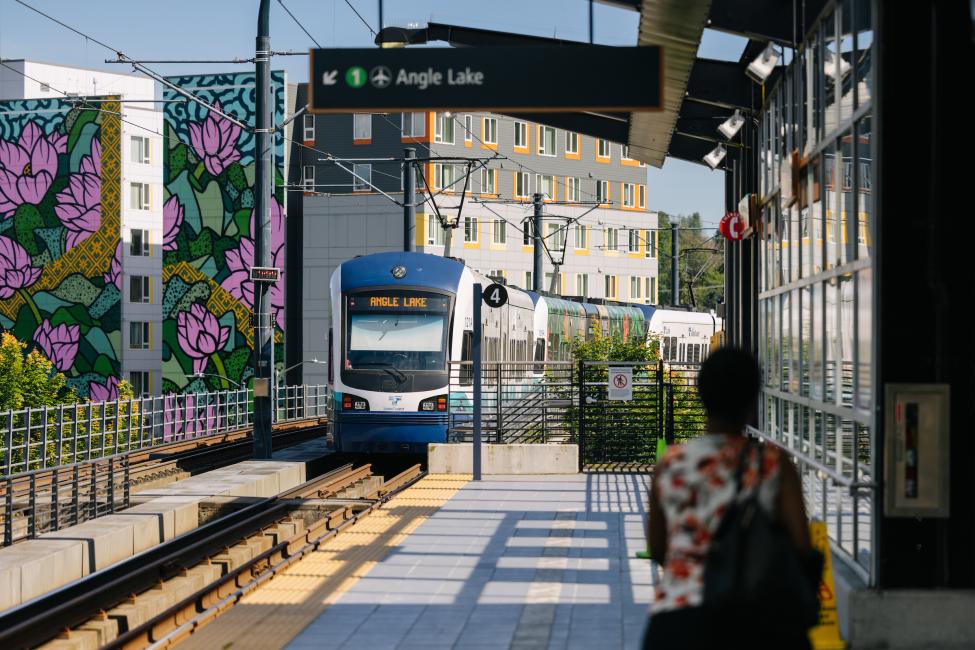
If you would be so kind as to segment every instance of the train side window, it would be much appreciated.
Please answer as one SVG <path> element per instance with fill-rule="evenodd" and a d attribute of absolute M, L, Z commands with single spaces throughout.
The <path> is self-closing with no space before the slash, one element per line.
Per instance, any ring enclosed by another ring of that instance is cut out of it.
<path fill-rule="evenodd" d="M 537 338 L 535 342 L 534 361 L 537 362 L 534 368 L 535 374 L 540 374 L 544 372 L 545 348 L 545 340 L 542 338 Z"/>
<path fill-rule="evenodd" d="M 327 371 L 327 383 L 334 386 L 334 363 L 333 340 L 333 328 L 330 327 L 328 333 Z"/>
<path fill-rule="evenodd" d="M 464 330 L 462 340 L 461 361 L 464 362 L 461 366 L 459 372 L 459 385 L 473 385 L 473 368 L 472 364 L 473 356 L 473 330 Z"/>

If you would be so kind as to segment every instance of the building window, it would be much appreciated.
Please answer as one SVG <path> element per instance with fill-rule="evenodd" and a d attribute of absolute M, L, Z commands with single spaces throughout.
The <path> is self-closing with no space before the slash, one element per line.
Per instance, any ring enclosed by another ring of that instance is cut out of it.
<path fill-rule="evenodd" d="M 315 141 L 315 115 L 311 114 L 305 114 L 303 117 L 303 141 Z"/>
<path fill-rule="evenodd" d="M 609 141 L 601 139 L 597 139 L 597 157 L 602 158 L 610 158 L 610 145 Z"/>
<path fill-rule="evenodd" d="M 551 271 L 544 274 L 544 283 L 543 290 L 553 290 L 552 283 L 556 282 L 553 292 L 561 294 L 564 290 L 564 275 L 560 273 L 557 278 Z"/>
<path fill-rule="evenodd" d="M 617 289 L 618 285 L 617 281 L 617 277 L 613 275 L 605 275 L 605 297 L 609 299 L 614 299 L 617 295 Z"/>
<path fill-rule="evenodd" d="M 640 237 L 639 230 L 631 229 L 628 232 L 628 251 L 632 253 L 638 253 L 640 244 Z"/>
<path fill-rule="evenodd" d="M 646 299 L 649 304 L 657 304 L 657 277 L 651 277 L 646 279 Z"/>
<path fill-rule="evenodd" d="M 150 256 L 149 231 L 142 229 L 132 229 L 130 232 L 130 256 L 143 257 Z"/>
<path fill-rule="evenodd" d="M 147 397 L 151 394 L 150 377 L 149 371 L 130 371 L 128 374 L 128 379 L 133 391 L 135 398 L 143 397 Z"/>
<path fill-rule="evenodd" d="M 630 276 L 630 300 L 638 300 L 642 298 L 642 287 L 641 278 L 636 276 Z"/>
<path fill-rule="evenodd" d="M 44 82 L 40 83 L 40 92 L 46 93 L 50 92 L 50 85 L 47 83 L 42 83 Z"/>
<path fill-rule="evenodd" d="M 625 145 L 621 145 L 621 159 L 626 160 L 632 160 L 629 155 L 629 146 Z"/>
<path fill-rule="evenodd" d="M 552 127 L 538 125 L 538 154 L 544 156 L 556 156 L 556 136 L 555 129 Z"/>
<path fill-rule="evenodd" d="M 129 349 L 138 350 L 146 350 L 150 349 L 150 323 L 138 321 L 129 322 Z"/>
<path fill-rule="evenodd" d="M 588 297 L 589 291 L 589 274 L 581 273 L 576 275 L 576 286 L 575 284 L 576 295 L 583 297 Z"/>
<path fill-rule="evenodd" d="M 555 176 L 551 175 L 544 175 L 538 174 L 536 177 L 536 190 L 543 195 L 543 198 L 547 200 L 554 200 L 555 196 Z"/>
<path fill-rule="evenodd" d="M 644 231 L 644 239 L 646 243 L 645 257 L 652 258 L 656 258 L 657 254 L 657 231 Z"/>
<path fill-rule="evenodd" d="M 579 202 L 581 199 L 581 178 L 569 177 L 566 180 L 566 200 L 574 202 Z"/>
<path fill-rule="evenodd" d="M 315 165 L 307 165 L 303 167 L 302 183 L 305 191 L 309 192 L 314 191 L 315 181 Z"/>
<path fill-rule="evenodd" d="M 482 126 L 483 134 L 482 140 L 484 144 L 493 145 L 497 145 L 498 141 L 497 136 L 497 119 L 492 117 L 484 117 Z"/>
<path fill-rule="evenodd" d="M 527 246 L 532 245 L 532 235 L 531 222 L 527 220 L 523 222 L 523 245 Z"/>
<path fill-rule="evenodd" d="M 498 194 L 497 175 L 497 169 L 482 168 L 481 173 L 481 192 L 488 194 Z"/>
<path fill-rule="evenodd" d="M 415 112 L 411 113 L 403 113 L 401 117 L 401 137 L 406 138 L 417 138 L 425 136 L 426 117 L 426 113 L 422 112 Z"/>
<path fill-rule="evenodd" d="M 148 276 L 136 275 L 129 276 L 130 298 L 130 303 L 148 303 L 151 301 L 150 290 L 150 279 Z"/>
<path fill-rule="evenodd" d="M 522 198 L 527 198 L 530 194 L 529 174 L 526 172 L 516 172 L 515 179 L 515 197 Z"/>
<path fill-rule="evenodd" d="M 579 154 L 579 137 L 578 133 L 566 131 L 565 146 L 566 154 Z"/>
<path fill-rule="evenodd" d="M 609 227 L 605 228 L 605 247 L 606 251 L 616 251 L 618 248 L 618 229 Z"/>
<path fill-rule="evenodd" d="M 473 134 L 473 117 L 470 115 L 465 115 L 464 126 L 464 138 L 466 144 L 472 142 Z"/>
<path fill-rule="evenodd" d="M 575 249 L 580 250 L 588 249 L 588 226 L 586 225 L 577 223 L 574 228 L 575 232 Z"/>
<path fill-rule="evenodd" d="M 134 136 L 130 136 L 130 143 L 131 162 L 139 164 L 150 164 L 150 140 L 148 137 Z"/>
<path fill-rule="evenodd" d="M 476 216 L 464 216 L 464 242 L 476 243 L 478 240 L 478 220 Z"/>
<path fill-rule="evenodd" d="M 454 144 L 454 117 L 448 117 L 445 113 L 439 112 L 435 114 L 435 142 L 445 144 Z"/>
<path fill-rule="evenodd" d="M 354 116 L 354 133 L 353 137 L 355 142 L 364 141 L 370 141 L 372 133 L 372 114 L 366 114 L 356 113 Z"/>
<path fill-rule="evenodd" d="M 598 180 L 596 183 L 596 201 L 601 204 L 610 202 L 609 182 L 604 180 Z"/>
<path fill-rule="evenodd" d="M 353 191 L 367 191 L 371 189 L 372 182 L 371 181 L 372 164 L 354 164 L 353 167 Z"/>
<path fill-rule="evenodd" d="M 149 184 L 143 183 L 130 183 L 130 208 L 134 210 L 150 210 L 150 188 Z"/>
<path fill-rule="evenodd" d="M 493 243 L 498 244 L 506 244 L 506 221 L 499 219 L 493 220 Z"/>
<path fill-rule="evenodd" d="M 533 271 L 525 271 L 525 283 L 524 288 L 527 290 L 531 290 L 534 288 L 533 281 Z"/>
<path fill-rule="evenodd" d="M 528 140 L 528 125 L 524 122 L 516 121 L 513 123 L 514 139 L 514 147 L 520 149 L 527 149 L 529 145 Z"/>
<path fill-rule="evenodd" d="M 439 190 L 452 191 L 455 181 L 455 166 L 451 164 L 439 163 L 434 163 L 434 188 Z"/>
<path fill-rule="evenodd" d="M 622 203 L 623 207 L 635 207 L 634 194 L 634 184 L 630 183 L 623 183 L 622 186 Z"/>
<path fill-rule="evenodd" d="M 445 242 L 445 230 L 441 225 L 439 221 L 435 215 L 428 215 L 427 242 L 428 245 L 443 246 Z"/>
<path fill-rule="evenodd" d="M 549 250 L 559 256 L 564 249 L 566 241 L 566 226 L 557 224 L 547 224 L 547 246 Z"/>
<path fill-rule="evenodd" d="M 638 208 L 646 208 L 646 185 L 642 184 L 638 184 Z"/>

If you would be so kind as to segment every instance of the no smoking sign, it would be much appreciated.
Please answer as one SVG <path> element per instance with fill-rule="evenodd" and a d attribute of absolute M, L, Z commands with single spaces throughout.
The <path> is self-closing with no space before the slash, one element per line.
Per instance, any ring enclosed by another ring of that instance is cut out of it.
<path fill-rule="evenodd" d="M 632 367 L 609 367 L 608 388 L 608 400 L 628 401 L 632 399 Z"/>

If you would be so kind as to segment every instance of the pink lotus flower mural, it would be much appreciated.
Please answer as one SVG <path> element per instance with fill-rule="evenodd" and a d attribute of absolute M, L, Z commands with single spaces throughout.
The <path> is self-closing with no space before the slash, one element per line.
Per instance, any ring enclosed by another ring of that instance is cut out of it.
<path fill-rule="evenodd" d="M 21 204 L 39 204 L 47 193 L 57 173 L 58 160 L 57 155 L 66 151 L 67 136 L 63 135 L 45 136 L 42 129 L 32 120 L 25 125 L 16 143 L 0 140 L 0 217 L 10 216 Z"/>
<path fill-rule="evenodd" d="M 32 266 L 32 261 L 30 255 L 20 244 L 5 236 L 0 236 L 0 299 L 6 299 L 12 297 L 17 291 L 33 285 L 41 276 L 42 269 Z"/>
<path fill-rule="evenodd" d="M 105 384 L 94 382 L 89 382 L 89 393 L 91 401 L 95 402 L 114 401 L 119 399 L 119 381 L 117 377 L 113 376 L 109 376 L 106 380 Z"/>
<path fill-rule="evenodd" d="M 178 197 L 174 195 L 165 202 L 163 212 L 164 236 L 164 244 L 163 251 L 177 250 L 176 238 L 183 223 L 184 215 L 184 209 L 179 201 Z"/>
<path fill-rule="evenodd" d="M 241 159 L 241 154 L 236 145 L 242 128 L 211 110 L 207 116 L 203 124 L 192 123 L 188 125 L 192 147 L 198 157 L 202 160 L 207 171 L 214 176 L 218 176 L 228 165 Z M 218 110 L 223 110 L 220 102 L 216 100 L 212 105 Z"/>
<path fill-rule="evenodd" d="M 223 280 L 222 287 L 253 310 L 254 304 L 254 287 L 249 274 L 250 267 L 254 264 L 255 254 L 254 239 L 241 237 L 239 249 L 227 251 L 226 260 L 230 275 Z M 272 285 L 270 292 L 271 306 L 275 313 L 275 322 L 279 328 L 284 329 L 284 271 L 285 259 L 284 232 L 285 228 L 283 210 L 275 198 L 271 201 L 271 235 L 272 265 L 282 270 L 282 278 Z M 255 212 L 252 211 L 250 222 L 250 231 L 252 238 L 255 231 Z"/>
<path fill-rule="evenodd" d="M 58 371 L 65 372 L 71 368 L 78 352 L 80 325 L 68 325 L 63 323 L 55 327 L 45 318 L 35 332 L 33 338 L 38 347 L 47 359 L 52 362 Z"/>
<path fill-rule="evenodd" d="M 104 281 L 106 285 L 113 285 L 121 292 L 121 254 L 122 242 L 120 241 L 116 248 L 114 255 L 108 270 L 103 276 Z"/>
<path fill-rule="evenodd" d="M 192 305 L 190 311 L 181 311 L 177 318 L 177 340 L 182 351 L 193 360 L 194 373 L 202 373 L 206 368 L 208 358 L 226 345 L 230 332 L 230 327 L 221 327 L 215 315 L 202 305 L 197 303 Z"/>
<path fill-rule="evenodd" d="M 91 155 L 82 158 L 80 172 L 70 176 L 68 187 L 57 195 L 58 204 L 55 208 L 55 213 L 67 230 L 66 250 L 73 248 L 97 231 L 101 224 L 101 148 L 99 140 L 93 139 L 91 147 Z"/>

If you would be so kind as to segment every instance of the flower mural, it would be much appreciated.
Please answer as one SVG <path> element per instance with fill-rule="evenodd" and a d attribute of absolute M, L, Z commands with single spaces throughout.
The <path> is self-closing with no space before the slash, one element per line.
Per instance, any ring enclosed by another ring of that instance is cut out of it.
<path fill-rule="evenodd" d="M 106 97 L 98 110 L 57 99 L 0 101 L 0 316 L 0 327 L 23 341 L 29 341 L 67 377 L 67 384 L 82 398 L 117 395 L 121 368 L 120 246 L 121 131 L 116 98 Z"/>
<path fill-rule="evenodd" d="M 210 111 L 203 124 L 193 122 L 188 125 L 193 150 L 202 161 L 207 171 L 213 176 L 217 176 L 232 163 L 240 160 L 241 154 L 237 147 L 237 142 L 241 131 L 240 127 L 216 112 Z M 217 111 L 223 111 L 220 101 L 216 100 L 212 104 Z"/>
<path fill-rule="evenodd" d="M 55 327 L 45 318 L 34 334 L 33 339 L 45 357 L 51 361 L 59 372 L 66 372 L 73 366 L 79 345 L 80 325 L 70 325 L 63 323 Z"/>
<path fill-rule="evenodd" d="M 0 216 L 10 216 L 20 205 L 36 205 L 43 200 L 51 186 L 58 169 L 58 154 L 65 153 L 67 137 L 62 134 L 53 134 L 47 137 L 35 121 L 29 121 L 23 129 L 17 142 L 0 140 Z"/>
<path fill-rule="evenodd" d="M 250 323 L 254 300 L 254 287 L 249 277 L 254 258 L 255 189 L 255 136 L 207 107 L 187 102 L 168 102 L 163 109 L 167 151 L 164 157 L 163 256 L 163 393 L 182 393 L 227 388 L 246 383 L 252 372 L 253 333 Z M 255 113 L 252 73 L 172 77 L 170 81 L 176 86 L 188 88 L 218 110 L 248 122 Z M 284 141 L 276 144 L 276 189 L 271 206 L 271 248 L 274 265 L 284 271 L 286 218 L 284 199 Z M 275 327 L 275 360 L 283 361 L 284 286 L 283 278 L 269 289 Z M 276 118 L 283 121 L 285 84 L 282 72 L 271 73 Z M 164 99 L 178 98 L 173 92 L 164 89 Z"/>
<path fill-rule="evenodd" d="M 0 236 L 0 300 L 12 297 L 15 293 L 32 285 L 39 279 L 42 269 L 32 266 L 31 258 L 27 251 L 15 241 L 5 236 Z"/>
<path fill-rule="evenodd" d="M 119 398 L 119 380 L 116 376 L 111 376 L 106 379 L 105 383 L 89 382 L 89 392 L 91 401 L 95 402 L 114 401 Z"/>

